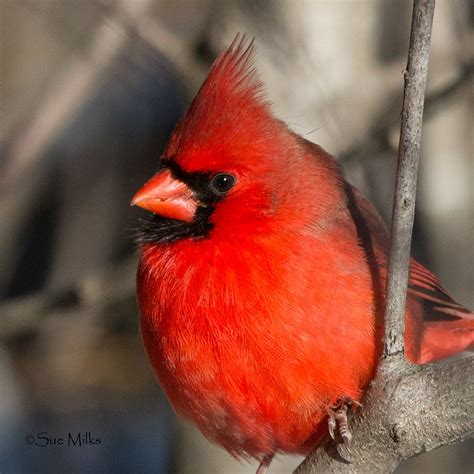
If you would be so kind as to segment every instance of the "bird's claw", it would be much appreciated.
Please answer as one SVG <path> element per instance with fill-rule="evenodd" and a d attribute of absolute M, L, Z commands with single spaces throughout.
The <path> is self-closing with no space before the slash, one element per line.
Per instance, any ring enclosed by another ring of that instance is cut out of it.
<path fill-rule="evenodd" d="M 262 459 L 258 468 L 256 472 L 256 474 L 267 474 L 268 469 L 271 463 L 273 458 L 273 454 L 271 455 L 265 455 Z"/>
<path fill-rule="evenodd" d="M 350 454 L 352 454 L 350 447 L 352 439 L 352 435 L 349 430 L 347 433 L 343 434 L 341 434 L 342 440 L 347 452 Z"/>
<path fill-rule="evenodd" d="M 334 417 L 330 415 L 328 421 L 328 428 L 331 439 L 335 440 L 335 431 L 337 427 L 337 425 L 336 421 Z"/>
<path fill-rule="evenodd" d="M 351 455 L 350 447 L 352 439 L 352 435 L 348 425 L 348 416 L 347 418 L 348 407 L 354 408 L 362 406 L 359 402 L 347 399 L 343 399 L 336 405 L 334 409 L 329 410 L 328 429 L 331 439 L 336 441 L 336 437 L 338 437 L 344 446 L 347 452 Z"/>

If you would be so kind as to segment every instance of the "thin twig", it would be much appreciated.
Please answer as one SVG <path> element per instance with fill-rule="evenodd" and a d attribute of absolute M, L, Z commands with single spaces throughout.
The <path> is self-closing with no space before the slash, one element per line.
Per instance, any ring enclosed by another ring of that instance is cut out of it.
<path fill-rule="evenodd" d="M 398 158 L 398 165 L 395 190 L 392 223 L 390 256 L 386 291 L 387 303 L 385 318 L 384 356 L 404 352 L 404 316 L 408 278 L 411 241 L 415 207 L 417 175 L 420 154 L 422 123 L 428 64 L 435 0 L 414 0 L 412 24 L 407 67 L 405 74 L 405 84 Z"/>

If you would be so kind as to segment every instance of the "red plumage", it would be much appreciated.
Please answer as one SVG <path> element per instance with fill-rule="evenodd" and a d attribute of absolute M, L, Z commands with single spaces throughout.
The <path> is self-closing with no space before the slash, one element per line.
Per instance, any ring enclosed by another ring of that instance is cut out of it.
<path fill-rule="evenodd" d="M 177 412 L 192 420 L 208 438 L 235 455 L 259 458 L 279 452 L 308 452 L 326 431 L 327 411 L 343 398 L 359 401 L 374 373 L 381 349 L 385 283 L 389 236 L 379 215 L 369 202 L 344 179 L 337 162 L 322 149 L 290 131 L 286 125 L 273 117 L 252 68 L 252 45 L 238 39 L 218 59 L 182 121 L 177 125 L 162 159 L 159 181 L 186 182 L 188 194 L 166 194 L 151 181 L 135 196 L 134 203 L 153 210 L 152 200 L 161 207 L 185 201 L 183 223 L 156 218 L 142 243 L 137 285 L 143 338 L 150 360 L 161 384 Z M 473 314 L 452 300 L 434 275 L 412 259 L 406 316 L 406 351 L 411 361 L 429 362 L 472 347 L 474 339 Z M 235 185 L 223 194 L 215 191 L 215 173 L 235 178 Z"/>

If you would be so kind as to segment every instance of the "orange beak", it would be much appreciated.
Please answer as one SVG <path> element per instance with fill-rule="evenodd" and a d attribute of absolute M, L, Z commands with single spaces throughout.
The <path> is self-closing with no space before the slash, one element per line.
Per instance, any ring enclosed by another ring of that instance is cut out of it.
<path fill-rule="evenodd" d="M 131 202 L 131 206 L 135 205 L 164 217 L 188 222 L 192 222 L 194 218 L 197 206 L 197 202 L 193 198 L 193 194 L 189 187 L 184 183 L 174 178 L 168 169 L 159 172 L 144 184 L 135 195 Z"/>

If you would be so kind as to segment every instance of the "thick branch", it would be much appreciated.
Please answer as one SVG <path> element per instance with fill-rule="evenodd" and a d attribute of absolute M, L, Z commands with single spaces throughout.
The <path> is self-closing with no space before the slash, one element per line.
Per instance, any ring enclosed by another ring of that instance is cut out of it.
<path fill-rule="evenodd" d="M 404 315 L 408 277 L 410 252 L 415 206 L 417 175 L 420 152 L 422 123 L 432 25 L 435 0 L 415 0 L 413 9 L 412 24 L 407 66 L 402 114 L 397 173 L 392 221 L 391 244 L 387 284 L 387 305 L 385 317 L 384 356 L 404 352 Z"/>
<path fill-rule="evenodd" d="M 295 472 L 296 474 L 327 473 L 350 474 L 371 472 L 390 473 L 395 470 L 400 461 L 441 446 L 469 438 L 474 434 L 474 357 L 437 364 L 407 367 L 402 354 L 398 354 L 385 361 L 365 400 L 363 409 L 355 415 L 351 423 L 353 438 L 351 448 L 350 463 L 346 462 L 329 449 L 319 449 L 306 458 Z"/>

